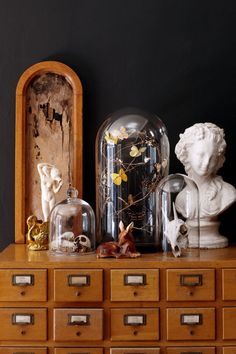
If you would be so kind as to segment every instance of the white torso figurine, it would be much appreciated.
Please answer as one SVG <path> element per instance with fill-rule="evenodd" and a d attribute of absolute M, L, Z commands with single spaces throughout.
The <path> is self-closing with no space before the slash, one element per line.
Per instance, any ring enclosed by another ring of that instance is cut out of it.
<path fill-rule="evenodd" d="M 41 184 L 41 194 L 42 208 L 44 219 L 44 221 L 48 221 L 49 214 L 56 202 L 55 194 L 59 191 L 63 183 L 60 172 L 56 167 L 56 166 L 46 163 L 41 163 L 37 165 L 37 168 L 40 176 Z"/>
<path fill-rule="evenodd" d="M 199 190 L 199 206 L 200 228 L 200 248 L 219 248 L 228 246 L 228 241 L 226 237 L 220 235 L 218 230 L 219 224 L 216 217 L 220 214 L 236 201 L 236 191 L 234 187 L 228 183 L 224 182 L 222 178 L 216 174 L 218 170 L 223 164 L 225 160 L 225 153 L 226 143 L 224 137 L 224 131 L 212 123 L 198 123 L 186 129 L 184 133 L 180 135 L 180 139 L 175 148 L 175 152 L 178 159 L 182 162 L 189 177 L 192 178 L 197 185 Z M 184 193 L 191 192 L 187 187 L 177 196 L 176 203 L 176 209 L 184 215 L 184 208 L 183 204 L 185 199 Z M 190 227 L 194 228 L 197 216 L 196 201 L 193 200 L 191 213 L 187 221 Z M 194 238 L 190 234 L 189 241 L 191 246 L 196 246 Z"/>

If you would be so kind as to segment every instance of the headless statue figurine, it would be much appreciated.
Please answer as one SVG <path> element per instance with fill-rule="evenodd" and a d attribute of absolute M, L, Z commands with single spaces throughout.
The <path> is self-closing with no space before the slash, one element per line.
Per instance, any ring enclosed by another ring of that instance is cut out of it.
<path fill-rule="evenodd" d="M 217 175 L 217 172 L 223 164 L 225 160 L 225 153 L 226 143 L 224 137 L 224 130 L 212 123 L 198 123 L 188 128 L 180 135 L 180 139 L 175 148 L 175 152 L 178 159 L 182 162 L 189 177 L 192 178 L 197 185 L 199 190 L 199 206 L 200 228 L 200 248 L 220 248 L 229 246 L 227 238 L 219 234 L 219 223 L 216 218 L 236 201 L 236 189 L 231 185 L 223 181 L 222 177 Z M 184 207 L 185 193 L 191 193 L 187 185 L 184 190 L 178 195 L 175 203 L 177 211 L 184 216 Z M 188 215 L 187 223 L 193 231 L 196 224 L 197 212 L 196 208 L 197 202 L 193 200 L 191 208 L 190 217 Z M 190 233 L 189 238 L 190 246 L 194 247 L 198 243 L 194 239 L 194 234 Z"/>
<path fill-rule="evenodd" d="M 32 215 L 27 218 L 27 224 L 28 228 L 27 237 L 28 249 L 34 251 L 44 250 L 48 249 L 48 242 L 49 220 L 48 222 L 50 212 L 55 204 L 56 202 L 55 194 L 59 191 L 63 183 L 60 171 L 53 165 L 46 163 L 41 163 L 37 165 L 37 166 L 40 177 L 41 183 L 41 195 L 42 209 L 44 221 L 38 220 L 36 216 Z"/>
<path fill-rule="evenodd" d="M 37 166 L 41 181 L 41 196 L 42 208 L 44 219 L 44 221 L 48 221 L 49 214 L 56 202 L 55 194 L 59 191 L 63 183 L 60 171 L 53 165 L 46 163 L 41 163 L 37 165 Z"/>

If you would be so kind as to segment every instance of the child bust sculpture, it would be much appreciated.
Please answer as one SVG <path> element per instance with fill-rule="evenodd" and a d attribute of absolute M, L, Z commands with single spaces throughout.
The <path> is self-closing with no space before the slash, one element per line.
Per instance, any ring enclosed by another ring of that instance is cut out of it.
<path fill-rule="evenodd" d="M 175 152 L 178 158 L 184 165 L 186 173 L 197 184 L 199 191 L 199 206 L 200 228 L 200 248 L 218 248 L 227 247 L 228 243 L 227 238 L 218 233 L 219 223 L 216 217 L 232 205 L 236 199 L 236 189 L 231 185 L 223 181 L 222 177 L 217 175 L 217 172 L 223 164 L 225 160 L 225 155 L 226 143 L 224 137 L 224 130 L 212 123 L 198 123 L 186 129 L 184 133 L 180 135 L 180 139 L 175 148 Z M 184 193 L 191 193 L 187 186 L 177 197 L 176 204 L 176 208 L 184 217 Z M 194 223 L 196 223 L 197 213 L 196 201 L 193 200 L 191 213 L 187 221 L 190 227 L 194 228 Z M 194 247 L 194 238 L 190 238 L 190 246 Z"/>

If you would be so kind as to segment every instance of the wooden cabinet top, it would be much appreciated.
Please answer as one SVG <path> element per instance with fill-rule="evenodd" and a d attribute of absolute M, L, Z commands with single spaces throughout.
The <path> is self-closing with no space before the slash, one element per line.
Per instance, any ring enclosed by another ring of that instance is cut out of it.
<path fill-rule="evenodd" d="M 232 246 L 223 249 L 207 250 L 199 250 L 199 257 L 185 257 L 175 258 L 171 253 L 165 254 L 161 252 L 150 254 L 142 254 L 141 258 L 133 259 L 122 258 L 118 259 L 113 258 L 97 259 L 96 254 L 85 255 L 81 256 L 66 256 L 50 255 L 48 251 L 28 251 L 25 244 L 12 244 L 0 253 L 0 268 L 12 268 L 16 267 L 39 268 L 93 268 L 99 269 L 104 268 L 134 268 L 197 268 L 201 267 L 220 268 L 224 267 L 229 268 L 236 267 L 236 246 Z"/>

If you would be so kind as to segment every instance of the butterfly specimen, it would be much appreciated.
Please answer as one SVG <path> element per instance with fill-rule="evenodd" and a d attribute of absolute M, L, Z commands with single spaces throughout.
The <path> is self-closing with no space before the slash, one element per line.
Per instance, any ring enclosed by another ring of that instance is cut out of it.
<path fill-rule="evenodd" d="M 135 146 L 134 144 L 131 148 L 130 155 L 132 157 L 137 157 L 141 156 L 142 153 L 146 151 L 146 147 L 137 148 L 139 147 Z"/>
<path fill-rule="evenodd" d="M 113 132 L 112 133 L 113 135 L 118 137 L 121 140 L 127 139 L 129 135 L 128 134 L 125 127 L 121 127 L 120 130 L 116 130 Z"/>
<path fill-rule="evenodd" d="M 128 134 L 125 127 L 121 127 L 119 130 L 115 130 L 111 132 L 107 131 L 105 133 L 105 139 L 108 144 L 113 144 L 113 145 L 118 143 L 118 140 L 122 140 L 127 139 L 129 135 Z"/>
<path fill-rule="evenodd" d="M 118 140 L 118 137 L 113 135 L 107 131 L 105 133 L 105 139 L 108 144 L 117 144 Z"/>
<path fill-rule="evenodd" d="M 165 159 L 161 162 L 163 163 L 155 163 L 155 165 L 154 165 L 158 173 L 161 171 L 161 168 L 165 169 L 166 168 L 168 163 L 166 159 Z"/>
<path fill-rule="evenodd" d="M 128 178 L 124 170 L 121 168 L 118 173 L 112 173 L 111 176 L 112 180 L 114 184 L 119 186 L 120 184 L 121 186 L 122 181 L 127 182 Z"/>

